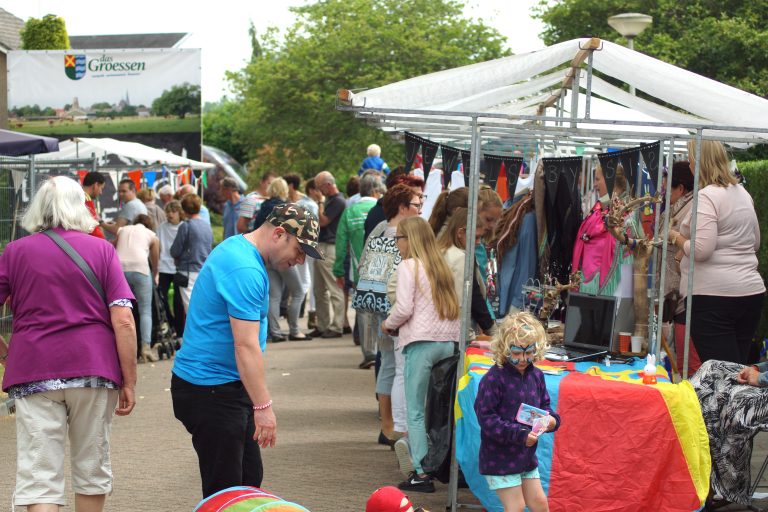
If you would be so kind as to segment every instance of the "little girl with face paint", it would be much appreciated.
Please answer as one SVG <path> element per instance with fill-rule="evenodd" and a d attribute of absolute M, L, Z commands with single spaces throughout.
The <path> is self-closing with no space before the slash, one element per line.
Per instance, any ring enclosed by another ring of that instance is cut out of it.
<path fill-rule="evenodd" d="M 521 403 L 548 411 L 550 415 L 546 431 L 551 432 L 560 427 L 560 416 L 551 409 L 543 373 L 532 364 L 542 359 L 548 345 L 545 331 L 541 323 L 530 313 L 522 312 L 507 316 L 498 327 L 492 345 L 494 364 L 481 381 L 474 406 L 481 431 L 481 444 L 479 458 L 480 473 L 484 475 L 491 489 L 496 491 L 504 507 L 504 512 L 523 511 L 526 505 L 531 512 L 548 512 L 547 498 L 541 485 L 536 454 L 537 435 L 531 431 L 531 427 L 515 420 Z"/>

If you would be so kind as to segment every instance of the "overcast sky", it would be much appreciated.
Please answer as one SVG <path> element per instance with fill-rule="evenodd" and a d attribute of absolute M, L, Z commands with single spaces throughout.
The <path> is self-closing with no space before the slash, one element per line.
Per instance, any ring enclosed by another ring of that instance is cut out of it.
<path fill-rule="evenodd" d="M 30 17 L 40 18 L 48 13 L 64 17 L 70 35 L 124 34 L 131 33 L 184 32 L 191 33 L 181 47 L 202 49 L 202 92 L 204 101 L 216 101 L 226 92 L 225 71 L 233 71 L 242 68 L 251 51 L 248 33 L 249 20 L 253 20 L 258 32 L 263 33 L 268 26 L 287 27 L 293 23 L 293 16 L 288 7 L 306 4 L 305 0 L 221 0 L 208 4 L 176 0 L 134 0 L 119 3 L 101 0 L 0 0 L 1 7 L 25 21 Z M 509 46 L 516 54 L 544 48 L 538 36 L 542 29 L 540 22 L 530 18 L 530 10 L 539 0 L 468 0 L 465 12 L 466 16 L 482 19 L 507 37 Z"/>

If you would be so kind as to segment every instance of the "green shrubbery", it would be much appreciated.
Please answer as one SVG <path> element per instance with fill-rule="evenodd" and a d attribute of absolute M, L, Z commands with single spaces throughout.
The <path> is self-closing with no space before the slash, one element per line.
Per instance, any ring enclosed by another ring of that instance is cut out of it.
<path fill-rule="evenodd" d="M 738 165 L 739 169 L 746 179 L 746 187 L 753 199 L 761 231 L 761 246 L 758 255 L 758 266 L 760 273 L 764 280 L 768 279 L 768 206 L 768 164 L 768 160 L 744 162 Z M 768 299 L 764 304 L 762 318 L 758 329 L 756 339 L 761 340 L 768 337 Z"/>

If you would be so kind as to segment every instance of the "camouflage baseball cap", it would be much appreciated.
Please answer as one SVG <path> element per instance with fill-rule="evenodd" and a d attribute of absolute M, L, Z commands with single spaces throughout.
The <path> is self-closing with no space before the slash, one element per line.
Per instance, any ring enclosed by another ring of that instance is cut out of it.
<path fill-rule="evenodd" d="M 296 237 L 305 254 L 316 259 L 325 259 L 318 249 L 319 223 L 318 218 L 310 211 L 304 207 L 295 203 L 285 203 L 280 205 L 275 206 L 269 215 L 266 220 L 276 227 L 281 227 L 288 233 Z"/>

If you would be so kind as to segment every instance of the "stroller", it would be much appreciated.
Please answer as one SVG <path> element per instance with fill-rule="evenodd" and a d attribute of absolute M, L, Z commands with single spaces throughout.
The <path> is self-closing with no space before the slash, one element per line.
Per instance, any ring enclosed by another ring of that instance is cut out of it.
<path fill-rule="evenodd" d="M 161 361 L 165 357 L 170 360 L 174 355 L 176 350 L 180 349 L 180 344 L 177 339 L 176 334 L 169 321 L 164 302 L 161 297 L 157 286 L 153 286 L 152 310 L 153 320 L 153 324 L 151 342 L 151 346 L 156 347 L 158 355 Z"/>
<path fill-rule="evenodd" d="M 164 357 L 170 360 L 181 345 L 176 338 L 175 333 L 168 320 L 167 314 L 157 286 L 153 285 L 152 306 L 152 333 L 150 342 L 151 346 L 156 348 L 161 361 Z M 138 305 L 134 299 L 133 304 L 133 314 L 136 327 L 137 341 L 137 356 L 141 356 L 141 344 L 140 321 L 138 309 Z"/>

